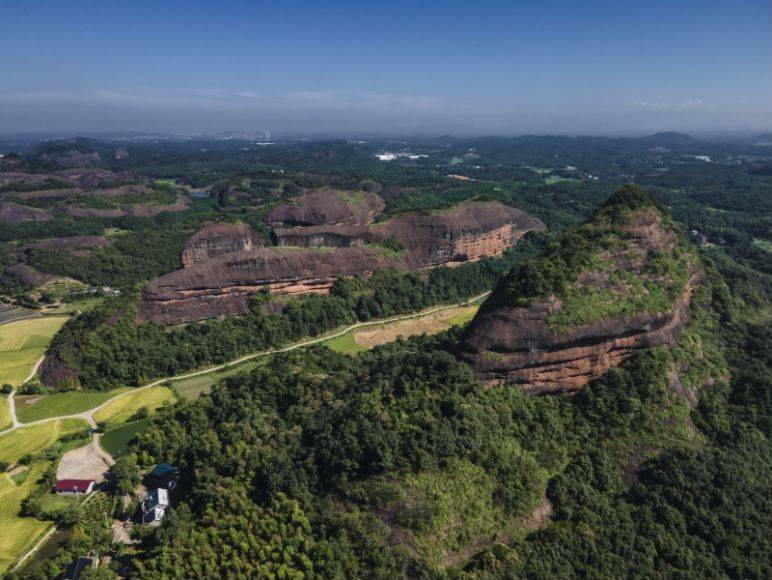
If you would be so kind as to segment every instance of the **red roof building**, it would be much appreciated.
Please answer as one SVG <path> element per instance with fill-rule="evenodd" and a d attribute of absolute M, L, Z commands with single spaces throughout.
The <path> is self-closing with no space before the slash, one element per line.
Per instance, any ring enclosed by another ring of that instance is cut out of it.
<path fill-rule="evenodd" d="M 55 488 L 56 493 L 63 494 L 73 494 L 80 493 L 87 494 L 92 492 L 95 484 L 95 480 L 85 479 L 64 479 L 57 481 Z"/>

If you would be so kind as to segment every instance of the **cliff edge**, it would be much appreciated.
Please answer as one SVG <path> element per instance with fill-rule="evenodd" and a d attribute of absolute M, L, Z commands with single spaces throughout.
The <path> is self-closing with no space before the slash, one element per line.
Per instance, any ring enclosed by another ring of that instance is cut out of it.
<path fill-rule="evenodd" d="M 687 243 L 679 238 L 666 211 L 644 192 L 633 186 L 628 186 L 616 193 L 585 223 L 561 234 L 546 253 L 510 273 L 482 307 L 463 335 L 458 355 L 474 367 L 479 377 L 490 384 L 513 383 L 530 392 L 557 392 L 578 390 L 590 381 L 625 360 L 635 349 L 675 344 L 680 331 L 690 317 L 689 304 L 694 289 L 702 277 L 697 257 Z"/>

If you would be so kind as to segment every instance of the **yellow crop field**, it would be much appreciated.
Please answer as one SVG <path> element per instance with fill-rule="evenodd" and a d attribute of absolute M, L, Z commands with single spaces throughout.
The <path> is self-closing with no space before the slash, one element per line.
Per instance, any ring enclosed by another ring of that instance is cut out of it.
<path fill-rule="evenodd" d="M 174 394 L 168 387 L 156 386 L 125 394 L 109 402 L 94 414 L 94 420 L 99 423 L 103 422 L 111 426 L 128 421 L 139 409 L 146 408 L 151 413 L 171 402 L 174 398 Z"/>
<path fill-rule="evenodd" d="M 60 437 L 88 428 L 86 420 L 75 418 L 54 420 L 9 431 L 0 435 L 0 462 L 15 462 L 29 454 L 34 455 L 41 452 L 50 446 Z"/>
<path fill-rule="evenodd" d="M 472 319 L 477 311 L 478 306 L 474 305 L 446 309 L 439 312 L 413 318 L 386 323 L 354 331 L 353 336 L 355 343 L 363 347 L 370 348 L 396 340 L 399 336 L 406 337 L 423 334 L 432 335 L 446 330 L 455 325 L 464 325 Z"/>
<path fill-rule="evenodd" d="M 18 485 L 6 474 L 0 474 L 0 574 L 5 573 L 25 551 L 31 548 L 38 539 L 52 526 L 52 522 L 44 522 L 31 517 L 20 517 L 21 507 L 22 502 L 32 493 L 48 466 L 48 462 L 38 462 L 32 464 L 23 481 Z"/>
<path fill-rule="evenodd" d="M 0 384 L 8 383 L 14 386 L 20 386 L 29 375 L 38 359 L 43 355 L 53 337 L 66 321 L 67 317 L 42 317 L 11 322 L 0 326 Z"/>

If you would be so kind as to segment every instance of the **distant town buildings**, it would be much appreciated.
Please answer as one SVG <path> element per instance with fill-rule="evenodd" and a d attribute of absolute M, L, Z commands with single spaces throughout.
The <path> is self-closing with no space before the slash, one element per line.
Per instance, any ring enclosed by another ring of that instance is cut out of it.
<path fill-rule="evenodd" d="M 404 158 L 412 160 L 416 160 L 430 157 L 426 154 L 422 154 L 406 153 L 405 152 L 399 153 L 385 152 L 375 154 L 375 157 L 382 161 L 391 161 L 395 160 L 399 158 Z"/>

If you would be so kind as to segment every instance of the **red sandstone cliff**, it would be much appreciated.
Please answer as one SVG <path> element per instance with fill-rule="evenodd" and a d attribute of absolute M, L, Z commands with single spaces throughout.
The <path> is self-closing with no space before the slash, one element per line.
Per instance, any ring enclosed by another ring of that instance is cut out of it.
<path fill-rule="evenodd" d="M 256 248 L 260 241 L 248 226 L 218 224 L 204 228 L 190 239 L 181 256 L 186 269 L 165 275 L 151 282 L 143 291 L 139 319 L 174 324 L 231 314 L 242 314 L 248 311 L 248 293 L 267 287 L 279 295 L 327 292 L 337 278 L 359 274 L 368 274 L 376 269 L 391 266 L 415 269 L 500 254 L 529 231 L 545 229 L 541 222 L 516 209 L 497 202 L 463 204 L 450 210 L 427 214 L 407 214 L 377 225 L 340 224 L 274 229 L 280 246 L 300 246 L 280 248 Z M 392 236 L 406 247 L 401 256 L 364 245 L 381 243 Z"/>
<path fill-rule="evenodd" d="M 236 224 L 212 224 L 206 226 L 194 234 L 187 242 L 181 256 L 183 266 L 187 268 L 193 265 L 224 254 L 261 247 L 265 244 L 262 239 L 248 224 L 238 223 Z"/>
<path fill-rule="evenodd" d="M 303 247 L 320 247 L 325 246 L 344 247 L 383 242 L 392 236 L 406 248 L 409 260 L 414 267 L 429 267 L 451 262 L 459 262 L 478 259 L 485 256 L 494 256 L 515 245 L 517 241 L 530 231 L 541 231 L 546 228 L 542 222 L 517 209 L 498 202 L 470 202 L 447 210 L 429 213 L 400 215 L 385 222 L 373 225 L 328 225 L 307 227 L 279 228 L 274 230 L 279 245 L 287 245 Z"/>
<path fill-rule="evenodd" d="M 267 286 L 275 294 L 284 295 L 327 292 L 337 278 L 341 276 L 368 275 L 377 269 L 388 267 L 404 267 L 404 263 L 398 258 L 373 248 L 342 248 L 334 251 L 286 248 L 261 248 L 223 255 L 168 274 L 154 280 L 143 289 L 139 315 L 139 321 L 152 321 L 168 324 L 176 324 L 228 315 L 246 314 L 249 308 L 249 294 Z"/>
<path fill-rule="evenodd" d="M 693 254 L 681 254 L 677 248 L 677 238 L 656 209 L 648 208 L 629 215 L 624 226 L 611 234 L 621 240 L 614 250 L 600 252 L 601 266 L 582 272 L 573 286 L 578 290 L 595 288 L 610 291 L 598 295 L 600 300 L 628 297 L 633 291 L 630 280 L 642 280 L 664 287 L 673 284 L 672 293 L 676 296 L 663 311 L 642 310 L 626 315 L 620 314 L 566 327 L 555 327 L 555 315 L 568 306 L 553 294 L 521 306 L 500 287 L 485 304 L 463 335 L 459 356 L 472 365 L 481 379 L 491 384 L 513 383 L 530 392 L 557 392 L 578 390 L 590 381 L 622 362 L 636 349 L 676 344 L 681 329 L 690 317 L 689 305 L 692 294 L 702 275 Z M 655 262 L 665 256 L 676 257 L 685 281 L 677 285 L 661 273 L 656 273 Z"/>

